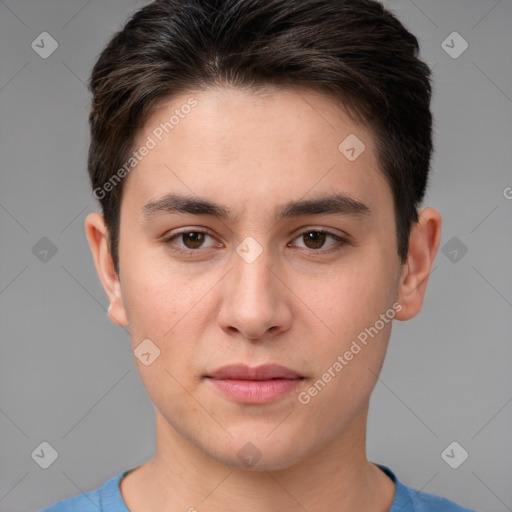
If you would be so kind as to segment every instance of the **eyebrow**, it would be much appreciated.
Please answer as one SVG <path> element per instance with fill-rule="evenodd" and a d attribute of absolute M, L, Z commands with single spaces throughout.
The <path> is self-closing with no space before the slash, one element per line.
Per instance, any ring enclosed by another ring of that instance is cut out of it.
<path fill-rule="evenodd" d="M 273 212 L 274 218 L 277 221 L 287 218 L 309 215 L 341 215 L 358 217 L 371 215 L 371 210 L 367 205 L 347 195 L 341 194 L 331 194 L 313 199 L 292 201 L 276 207 Z M 223 205 L 204 198 L 193 196 L 180 195 L 171 193 L 144 205 L 142 212 L 144 220 L 148 221 L 155 216 L 161 214 L 172 214 L 187 213 L 197 215 L 207 215 L 235 223 L 236 219 L 229 208 Z"/>

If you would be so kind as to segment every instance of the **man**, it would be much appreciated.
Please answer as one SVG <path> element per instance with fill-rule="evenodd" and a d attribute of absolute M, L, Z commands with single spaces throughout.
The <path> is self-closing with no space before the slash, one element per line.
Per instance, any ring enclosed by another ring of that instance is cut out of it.
<path fill-rule="evenodd" d="M 137 12 L 107 46 L 93 69 L 89 170 L 94 194 L 103 210 L 87 216 L 86 231 L 98 273 L 110 302 L 110 320 L 128 328 L 141 380 L 156 408 L 156 450 L 154 459 L 111 478 L 100 489 L 57 503 L 45 512 L 70 511 L 309 511 L 468 511 L 453 502 L 403 486 L 389 468 L 367 461 L 365 442 L 369 400 L 384 360 L 393 320 L 408 320 L 419 313 L 440 239 L 441 217 L 434 208 L 419 209 L 427 184 L 432 146 L 429 69 L 418 57 L 418 41 L 381 4 L 368 0 L 171 0 L 154 2 Z"/>

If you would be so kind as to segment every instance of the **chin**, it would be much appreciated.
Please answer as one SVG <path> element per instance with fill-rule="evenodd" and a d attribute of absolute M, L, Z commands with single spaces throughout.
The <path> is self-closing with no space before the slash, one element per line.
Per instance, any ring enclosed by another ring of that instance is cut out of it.
<path fill-rule="evenodd" d="M 263 433 L 253 433 L 249 435 L 246 433 L 235 436 L 229 442 L 215 450 L 211 455 L 220 462 L 237 470 L 258 471 L 276 471 L 288 469 L 299 462 L 304 454 L 304 445 L 299 453 L 297 448 L 297 444 L 292 441 L 293 436 L 280 434 L 282 435 L 271 440 L 272 434 L 268 437 L 268 429 Z"/>

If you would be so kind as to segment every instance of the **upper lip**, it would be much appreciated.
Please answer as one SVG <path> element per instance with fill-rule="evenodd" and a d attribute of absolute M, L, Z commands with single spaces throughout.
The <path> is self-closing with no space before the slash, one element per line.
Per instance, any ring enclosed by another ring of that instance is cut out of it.
<path fill-rule="evenodd" d="M 279 378 L 288 379 L 301 378 L 301 375 L 289 368 L 275 364 L 267 364 L 254 367 L 250 367 L 242 364 L 238 364 L 234 365 L 228 365 L 220 368 L 208 374 L 207 377 L 215 379 L 261 380 L 266 380 Z"/>

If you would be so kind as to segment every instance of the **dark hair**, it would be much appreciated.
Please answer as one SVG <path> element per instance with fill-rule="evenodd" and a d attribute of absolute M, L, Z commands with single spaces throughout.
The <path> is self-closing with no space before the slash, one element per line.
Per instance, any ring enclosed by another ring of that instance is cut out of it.
<path fill-rule="evenodd" d="M 287 87 L 307 87 L 337 98 L 351 115 L 368 126 L 375 140 L 379 165 L 393 192 L 398 252 L 403 264 L 407 259 L 411 223 L 418 221 L 417 209 L 423 198 L 427 184 L 432 150 L 432 130 L 430 68 L 418 58 L 419 47 L 417 39 L 379 2 L 371 0 L 160 0 L 147 5 L 135 13 L 104 49 L 93 69 L 89 84 L 93 96 L 90 117 L 91 139 L 88 158 L 88 169 L 95 197 L 99 199 L 109 234 L 109 248 L 118 274 L 118 249 L 121 199 L 124 181 L 116 173 L 132 155 L 135 138 L 156 106 L 180 93 L 216 86 L 231 85 L 242 88 Z M 117 177 L 116 186 L 104 186 Z"/>

